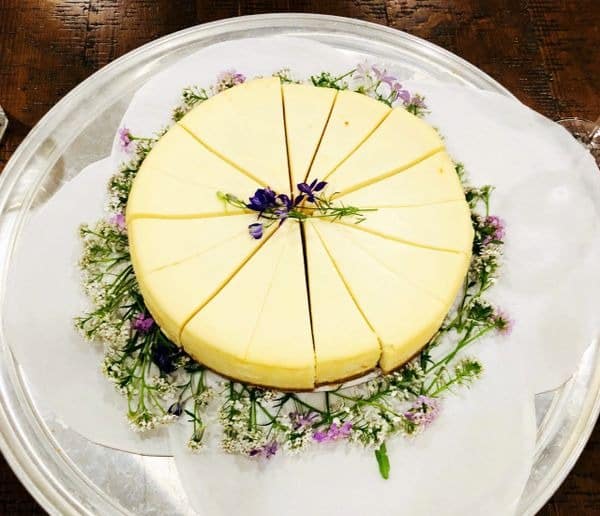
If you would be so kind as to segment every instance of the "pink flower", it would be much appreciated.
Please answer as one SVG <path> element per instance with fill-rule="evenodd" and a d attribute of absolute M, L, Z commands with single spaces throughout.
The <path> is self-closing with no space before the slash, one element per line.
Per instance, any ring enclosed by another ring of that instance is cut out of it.
<path fill-rule="evenodd" d="M 351 434 L 352 426 L 353 426 L 351 422 L 347 421 L 340 425 L 334 422 L 326 431 L 318 431 L 313 434 L 313 439 L 320 443 L 348 438 Z"/>
<path fill-rule="evenodd" d="M 439 402 L 437 399 L 422 395 L 420 395 L 413 403 L 409 409 L 403 414 L 408 420 L 423 428 L 428 426 L 436 419 L 439 414 L 440 409 Z"/>
<path fill-rule="evenodd" d="M 494 321 L 495 327 L 500 334 L 506 336 L 511 335 L 514 325 L 514 320 L 509 317 L 504 311 L 500 310 L 496 310 L 496 313 L 494 317 Z"/>
<path fill-rule="evenodd" d="M 277 441 L 273 440 L 264 445 L 257 448 L 252 449 L 248 454 L 252 457 L 263 457 L 269 459 L 276 454 L 279 448 Z"/>
<path fill-rule="evenodd" d="M 367 61 L 363 61 L 365 62 L 359 63 L 356 67 L 354 77 L 360 80 L 361 80 L 365 81 L 369 79 L 371 71 L 371 68 Z"/>
<path fill-rule="evenodd" d="M 373 65 L 371 68 L 377 80 L 382 83 L 387 84 L 392 89 L 397 81 L 397 79 L 393 76 L 387 74 L 387 70 L 384 69 L 382 70 Z"/>
<path fill-rule="evenodd" d="M 126 228 L 126 221 L 125 217 L 123 213 L 117 213 L 111 218 L 110 222 L 116 226 L 121 230 L 125 230 Z"/>
<path fill-rule="evenodd" d="M 290 412 L 289 417 L 290 421 L 294 430 L 298 430 L 312 425 L 318 417 L 318 414 L 315 412 L 309 412 L 305 413 L 299 412 Z"/>
<path fill-rule="evenodd" d="M 492 230 L 492 234 L 487 237 L 484 242 L 484 245 L 488 243 L 493 240 L 502 241 L 505 235 L 505 223 L 500 217 L 496 216 L 487 216 L 485 220 L 485 224 Z"/>
<path fill-rule="evenodd" d="M 135 145 L 129 129 L 125 127 L 119 129 L 118 133 L 119 135 L 119 144 L 122 150 L 126 152 L 130 152 Z"/>
<path fill-rule="evenodd" d="M 392 90 L 395 96 L 394 100 L 401 99 L 403 102 L 405 104 L 409 103 L 411 98 L 410 92 L 402 87 L 402 85 L 398 82 L 397 82 L 393 85 Z"/>
<path fill-rule="evenodd" d="M 234 70 L 227 70 L 229 71 L 224 71 L 218 74 L 217 79 L 217 83 L 216 90 L 220 92 L 231 87 L 244 83 L 246 79 L 245 75 Z"/>

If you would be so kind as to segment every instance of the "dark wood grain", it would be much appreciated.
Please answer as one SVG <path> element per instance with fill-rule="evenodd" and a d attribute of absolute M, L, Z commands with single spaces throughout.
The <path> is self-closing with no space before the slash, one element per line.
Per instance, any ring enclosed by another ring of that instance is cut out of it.
<path fill-rule="evenodd" d="M 573 115 L 594 120 L 600 112 L 600 7 L 597 0 L 453 0 L 309 0 L 249 1 L 217 0 L 0 0 L 0 103 L 10 117 L 10 128 L 0 147 L 0 171 L 28 132 L 44 113 L 75 85 L 108 62 L 146 42 L 188 26 L 232 16 L 282 11 L 330 14 L 353 17 L 387 25 L 423 37 L 460 55 L 496 78 L 528 105 L 554 119 Z M 600 464 L 600 431 L 598 427 L 572 473 L 540 514 L 547 516 L 600 515 L 600 480 L 597 469 Z M 42 512 L 4 462 L 0 462 L 0 514 L 37 514 Z"/>

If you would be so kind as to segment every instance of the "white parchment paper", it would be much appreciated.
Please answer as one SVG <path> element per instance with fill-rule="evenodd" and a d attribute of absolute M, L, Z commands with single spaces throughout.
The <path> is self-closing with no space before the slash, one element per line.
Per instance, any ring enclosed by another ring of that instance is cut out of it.
<path fill-rule="evenodd" d="M 126 417 L 126 402 L 101 372 L 102 352 L 101 346 L 86 342 L 74 328 L 74 317 L 82 314 L 89 304 L 82 291 L 80 276 L 77 264 L 82 250 L 77 228 L 83 223 L 96 221 L 103 216 L 108 178 L 113 174 L 109 158 L 88 166 L 74 179 L 63 186 L 51 200 L 31 214 L 17 247 L 8 278 L 5 328 L 7 339 L 35 395 L 43 407 L 55 415 L 59 421 L 97 443 L 135 453 L 154 455 L 169 455 L 169 449 L 164 430 L 143 436 L 130 431 Z"/>
<path fill-rule="evenodd" d="M 452 157 L 465 163 L 474 184 L 495 184 L 492 211 L 507 220 L 506 272 L 491 294 L 516 321 L 511 337 L 490 338 L 476 344 L 470 352 L 484 360 L 485 376 L 470 389 L 446 400 L 441 418 L 424 434 L 411 440 L 395 439 L 388 444 L 393 476 L 386 483 L 379 478 L 372 452 L 332 445 L 298 457 L 276 457 L 268 465 L 222 454 L 215 445 L 199 456 L 191 456 L 184 447 L 189 428 L 173 427 L 169 432 L 180 475 L 197 510 L 204 514 L 230 514 L 243 503 L 246 514 L 298 514 L 308 511 L 333 514 L 397 513 L 400 506 L 409 514 L 507 514 L 513 511 L 529 473 L 535 441 L 533 394 L 557 387 L 569 377 L 600 324 L 590 296 L 600 287 L 600 277 L 593 259 L 600 254 L 597 170 L 592 160 L 564 130 L 514 100 L 464 87 L 407 81 L 404 86 L 426 95 L 431 114 L 426 118 L 443 133 Z M 72 330 L 72 317 L 85 306 L 75 265 L 80 247 L 75 230 L 80 223 L 102 217 L 106 179 L 126 157 L 115 143 L 111 157 L 85 169 L 30 218 L 10 277 L 9 341 L 36 394 L 68 425 L 94 442 L 138 453 L 169 453 L 164 437 L 142 439 L 128 430 L 124 416 L 125 404 L 99 372 L 101 353 Z M 121 123 L 138 136 L 150 136 L 166 124 L 184 86 L 194 84 L 209 86 L 220 71 L 232 68 L 251 77 L 290 67 L 298 79 L 325 70 L 342 74 L 365 57 L 303 40 L 277 37 L 218 44 L 185 58 L 149 81 L 134 97 Z M 39 268 L 39 254 L 44 253 L 45 270 Z"/>
<path fill-rule="evenodd" d="M 391 464 L 390 478 L 384 482 L 379 475 L 373 451 L 338 443 L 323 444 L 297 456 L 277 455 L 268 462 L 254 461 L 221 452 L 215 438 L 200 456 L 191 453 L 183 446 L 190 430 L 180 424 L 171 428 L 171 445 L 182 481 L 192 503 L 202 515 L 223 516 L 238 513 L 242 505 L 244 515 L 259 516 L 320 514 L 360 516 L 368 514 L 408 514 L 412 516 L 481 514 L 502 516 L 513 513 L 529 474 L 534 450 L 536 429 L 532 396 L 526 395 L 525 377 L 512 373 L 508 382 L 504 362 L 504 344 L 498 339 L 491 339 L 478 349 L 487 366 L 485 376 L 473 388 L 448 399 L 438 420 L 422 434 L 410 439 L 391 439 L 387 446 Z"/>

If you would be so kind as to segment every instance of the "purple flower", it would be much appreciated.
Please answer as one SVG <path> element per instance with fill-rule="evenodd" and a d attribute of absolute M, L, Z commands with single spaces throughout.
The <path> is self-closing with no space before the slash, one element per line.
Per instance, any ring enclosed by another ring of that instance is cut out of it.
<path fill-rule="evenodd" d="M 264 445 L 250 450 L 249 455 L 252 457 L 261 457 L 269 459 L 277 453 L 279 446 L 276 440 L 272 440 Z"/>
<path fill-rule="evenodd" d="M 168 414 L 170 414 L 179 417 L 183 412 L 183 407 L 181 403 L 179 402 L 174 402 L 168 409 Z"/>
<path fill-rule="evenodd" d="M 132 320 L 132 328 L 142 333 L 146 333 L 150 331 L 150 329 L 154 326 L 155 322 L 153 318 L 149 315 L 142 313 L 137 313 Z"/>
<path fill-rule="evenodd" d="M 311 412 L 303 413 L 298 411 L 289 413 L 289 418 L 292 424 L 293 430 L 299 430 L 307 427 L 312 425 L 318 417 L 318 414 L 315 412 Z"/>
<path fill-rule="evenodd" d="M 491 233 L 486 236 L 483 242 L 483 245 L 487 245 L 492 241 L 502 241 L 505 235 L 505 224 L 503 220 L 499 217 L 495 216 L 487 216 L 485 220 L 485 224 Z"/>
<path fill-rule="evenodd" d="M 124 127 L 119 129 L 118 133 L 119 137 L 119 144 L 122 150 L 126 152 L 130 152 L 133 148 L 135 144 L 134 145 L 133 139 L 130 132 L 128 128 Z"/>
<path fill-rule="evenodd" d="M 318 179 L 314 179 L 310 184 L 306 183 L 298 183 L 297 187 L 299 191 L 306 195 L 306 199 L 311 203 L 315 202 L 315 193 L 320 191 L 324 189 L 328 182 L 322 181 L 318 182 Z"/>
<path fill-rule="evenodd" d="M 116 226 L 121 230 L 125 230 L 126 228 L 126 221 L 125 217 L 123 213 L 116 213 L 110 220 L 111 223 Z"/>
<path fill-rule="evenodd" d="M 496 330 L 502 335 L 507 336 L 511 334 L 514 326 L 514 320 L 509 317 L 503 310 L 497 310 L 493 320 Z"/>
<path fill-rule="evenodd" d="M 266 211 L 277 206 L 277 196 L 274 191 L 267 187 L 265 188 L 261 188 L 256 190 L 255 194 L 249 198 L 249 203 L 246 204 L 247 208 L 261 213 Z"/>
<path fill-rule="evenodd" d="M 385 69 L 381 70 L 374 65 L 371 68 L 377 80 L 382 83 L 387 84 L 392 89 L 397 80 L 394 76 L 388 75 Z"/>
<path fill-rule="evenodd" d="M 313 439 L 320 443 L 339 440 L 344 439 L 350 436 L 353 424 L 348 421 L 340 425 L 334 422 L 330 426 L 326 431 L 318 431 L 313 434 Z"/>
<path fill-rule="evenodd" d="M 177 359 L 180 358 L 181 354 L 178 348 L 172 344 L 166 344 L 159 341 L 152 347 L 151 355 L 153 362 L 157 365 L 160 371 L 167 374 L 174 372 L 177 368 Z M 184 410 L 181 405 L 178 410 L 177 404 L 173 404 L 168 410 L 170 414 L 177 415 L 181 415 L 176 413 L 179 410 Z"/>
<path fill-rule="evenodd" d="M 356 66 L 355 73 L 354 75 L 357 79 L 366 81 L 369 77 L 371 72 L 371 68 L 367 61 L 363 61 L 365 62 L 360 63 Z"/>
<path fill-rule="evenodd" d="M 225 88 L 233 86 L 244 83 L 246 79 L 245 75 L 236 71 L 232 69 L 233 70 L 222 71 L 217 77 L 217 81 L 219 85 Z"/>
<path fill-rule="evenodd" d="M 404 101 L 405 106 L 408 105 L 412 106 L 416 108 L 426 108 L 425 102 L 425 98 L 421 95 L 417 94 L 411 96 L 408 100 L 403 99 Z"/>
<path fill-rule="evenodd" d="M 248 226 L 249 233 L 251 237 L 257 240 L 262 238 L 263 234 L 263 224 L 261 223 L 253 223 Z"/>
<path fill-rule="evenodd" d="M 422 395 L 420 395 L 413 403 L 411 406 L 403 415 L 410 421 L 421 427 L 426 427 L 432 423 L 436 419 L 439 414 L 440 409 L 439 402 L 437 399 Z"/>
<path fill-rule="evenodd" d="M 394 100 L 398 99 L 402 100 L 405 105 L 410 102 L 411 96 L 409 91 L 403 88 L 399 82 L 395 82 L 392 88 L 392 91 L 394 95 Z"/>

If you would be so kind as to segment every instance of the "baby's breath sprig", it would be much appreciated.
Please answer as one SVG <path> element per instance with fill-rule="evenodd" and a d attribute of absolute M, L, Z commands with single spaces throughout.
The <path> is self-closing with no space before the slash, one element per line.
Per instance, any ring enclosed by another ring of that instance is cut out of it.
<path fill-rule="evenodd" d="M 141 165 L 156 143 L 166 132 L 169 128 L 164 128 L 153 137 L 141 137 L 133 135 L 128 128 L 121 128 L 119 131 L 119 143 L 121 150 L 133 156 L 130 160 L 121 164 L 117 173 L 110 178 L 108 188 L 109 193 L 108 206 L 109 211 L 117 214 L 124 213 L 127 202 L 133 181 Z"/>
<path fill-rule="evenodd" d="M 345 90 L 349 88 L 347 80 L 345 80 L 349 78 L 355 73 L 356 69 L 354 69 L 339 76 L 335 76 L 329 72 L 322 72 L 319 74 L 310 77 L 310 81 L 314 86 L 330 88 L 340 90 Z"/>
<path fill-rule="evenodd" d="M 282 84 L 300 84 L 301 81 L 294 79 L 291 70 L 288 68 L 283 68 L 273 74 L 274 77 L 278 77 Z"/>
<path fill-rule="evenodd" d="M 218 74 L 215 84 L 206 88 L 195 85 L 189 86 L 183 89 L 181 97 L 181 103 L 173 110 L 172 117 L 173 121 L 177 122 L 183 118 L 193 107 L 207 100 L 214 95 L 237 85 L 244 83 L 247 80 L 245 75 L 234 70 L 228 70 Z"/>

